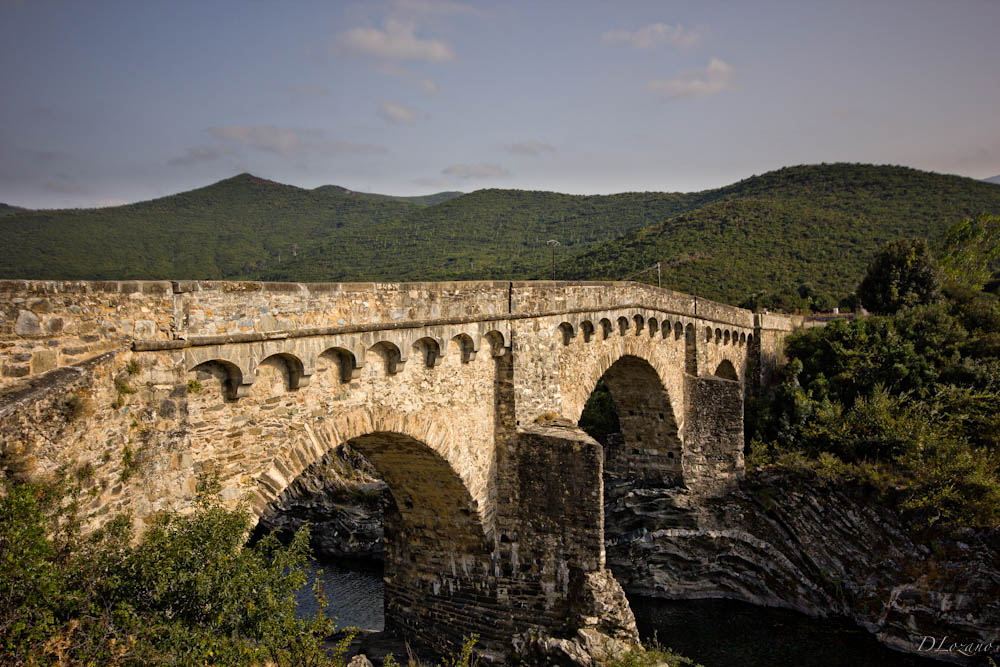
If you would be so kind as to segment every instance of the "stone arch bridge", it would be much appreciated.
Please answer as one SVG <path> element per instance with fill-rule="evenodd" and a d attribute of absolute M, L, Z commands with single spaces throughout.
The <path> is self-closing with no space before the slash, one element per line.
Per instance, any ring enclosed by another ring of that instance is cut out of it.
<path fill-rule="evenodd" d="M 88 520 L 94 526 L 116 511 L 129 510 L 140 527 L 159 510 L 190 511 L 200 476 L 217 476 L 227 503 L 247 501 L 259 516 L 305 469 L 345 442 L 372 461 L 388 484 L 396 508 L 386 516 L 386 626 L 447 650 L 474 631 L 488 655 L 500 657 L 529 636 L 560 637 L 587 632 L 634 639 L 635 625 L 620 588 L 605 568 L 603 505 L 605 474 L 660 485 L 684 485 L 692 494 L 719 495 L 729 490 L 743 473 L 743 404 L 773 369 L 792 322 L 637 283 L 529 282 L 298 284 L 232 282 L 80 282 L 2 281 L 0 290 L 0 473 L 41 477 L 69 467 L 88 486 Z M 625 441 L 608 451 L 574 426 L 601 377 L 615 400 Z"/>

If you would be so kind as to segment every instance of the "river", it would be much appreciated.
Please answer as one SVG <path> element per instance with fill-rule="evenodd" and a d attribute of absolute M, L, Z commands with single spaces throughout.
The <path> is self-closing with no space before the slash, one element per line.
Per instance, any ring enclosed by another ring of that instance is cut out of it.
<path fill-rule="evenodd" d="M 800 667 L 940 667 L 943 663 L 894 651 L 882 645 L 868 632 L 845 620 L 815 619 L 792 611 L 759 607 L 730 600 L 698 600 L 672 601 L 650 598 L 629 597 L 643 640 L 656 637 L 659 642 L 707 667 L 769 667 L 793 665 Z M 356 626 L 366 630 L 383 630 L 383 586 L 380 571 L 313 561 L 310 566 L 308 583 L 298 596 L 300 613 L 315 612 L 316 604 L 311 592 L 312 582 L 319 578 L 329 603 L 328 613 L 337 618 L 338 627 Z"/>

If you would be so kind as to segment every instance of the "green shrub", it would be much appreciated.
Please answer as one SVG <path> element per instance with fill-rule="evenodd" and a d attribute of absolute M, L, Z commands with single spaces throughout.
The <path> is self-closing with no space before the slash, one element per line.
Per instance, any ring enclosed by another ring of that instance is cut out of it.
<path fill-rule="evenodd" d="M 322 642 L 333 630 L 319 592 L 320 612 L 312 618 L 296 618 L 294 594 L 305 582 L 303 567 L 309 556 L 307 531 L 298 532 L 287 547 L 268 536 L 250 547 L 242 547 L 253 520 L 245 509 L 229 510 L 205 500 L 191 515 L 160 514 L 138 542 L 134 542 L 129 516 L 119 516 L 95 533 L 82 535 L 75 515 L 74 491 L 64 484 L 46 485 L 5 482 L 0 497 L 0 650 L 9 664 L 211 664 L 342 665 L 346 643 L 333 658 L 324 653 Z"/>

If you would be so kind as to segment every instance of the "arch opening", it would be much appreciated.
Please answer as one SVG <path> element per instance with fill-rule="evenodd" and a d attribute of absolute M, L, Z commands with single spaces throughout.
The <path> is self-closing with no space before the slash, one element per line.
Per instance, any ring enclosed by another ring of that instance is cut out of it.
<path fill-rule="evenodd" d="M 451 339 L 450 345 L 458 349 L 460 359 L 462 364 L 466 364 L 475 359 L 476 353 L 473 339 L 468 335 L 463 333 L 455 336 Z"/>
<path fill-rule="evenodd" d="M 568 346 L 572 341 L 575 336 L 575 332 L 573 326 L 567 322 L 563 322 L 558 327 L 559 333 L 563 346 Z"/>
<path fill-rule="evenodd" d="M 432 368 L 440 364 L 442 357 L 442 352 L 440 344 L 432 338 L 424 337 L 414 342 L 412 346 L 414 352 L 423 360 L 424 364 L 427 368 Z"/>
<path fill-rule="evenodd" d="M 609 318 L 602 318 L 599 322 L 599 326 L 601 333 L 601 337 L 603 341 L 610 338 L 613 332 L 613 326 Z"/>
<path fill-rule="evenodd" d="M 728 380 L 737 381 L 739 380 L 738 374 L 733 364 L 727 358 L 726 360 L 721 361 L 714 373 L 714 376 Z"/>
<path fill-rule="evenodd" d="M 215 386 L 226 401 L 235 401 L 248 393 L 248 387 L 243 384 L 243 374 L 239 367 L 232 363 L 221 359 L 201 362 L 189 370 L 188 377 L 194 376 L 189 382 L 188 388 L 189 394 L 196 385 L 199 391 L 206 386 Z"/>
<path fill-rule="evenodd" d="M 682 445 L 669 396 L 655 369 L 646 360 L 626 354 L 613 363 L 598 381 L 581 414 L 579 426 L 601 444 L 604 450 L 603 493 L 605 551 L 608 565 L 620 583 L 633 579 L 626 570 L 617 570 L 616 564 L 630 562 L 627 556 L 623 557 L 617 547 L 628 549 L 628 534 L 634 527 L 625 503 L 627 496 L 635 489 L 659 489 L 683 486 Z"/>
<path fill-rule="evenodd" d="M 319 360 L 326 360 L 333 363 L 337 371 L 337 376 L 342 384 L 346 384 L 359 376 L 360 372 L 355 355 L 347 349 L 338 347 L 334 347 L 326 350 L 319 355 Z"/>
<path fill-rule="evenodd" d="M 442 624 L 431 621 L 449 609 L 450 597 L 468 595 L 471 588 L 486 578 L 489 567 L 488 542 L 477 505 L 464 481 L 448 460 L 423 441 L 402 433 L 378 431 L 348 439 L 305 468 L 261 513 L 258 535 L 273 529 L 289 534 L 307 520 L 313 524 L 312 546 L 318 558 L 364 567 L 370 573 L 381 574 L 384 588 L 381 600 L 365 602 L 369 606 L 382 604 L 383 627 L 371 627 L 405 637 L 419 637 L 430 628 L 439 629 Z M 459 643 L 469 628 L 455 628 L 455 636 L 433 637 L 433 644 Z"/>
<path fill-rule="evenodd" d="M 386 375 L 390 376 L 395 374 L 401 370 L 405 362 L 402 358 L 399 348 L 393 343 L 386 341 L 380 341 L 369 348 L 368 354 L 377 357 Z"/>
<path fill-rule="evenodd" d="M 273 380 L 271 384 L 276 384 L 275 380 L 280 381 L 283 391 L 293 391 L 308 384 L 307 377 L 304 373 L 304 367 L 300 359 L 291 354 L 279 353 L 268 356 L 260 361 L 256 370 L 257 379 L 254 383 L 255 387 L 262 386 L 267 383 L 260 380 L 269 378 Z"/>

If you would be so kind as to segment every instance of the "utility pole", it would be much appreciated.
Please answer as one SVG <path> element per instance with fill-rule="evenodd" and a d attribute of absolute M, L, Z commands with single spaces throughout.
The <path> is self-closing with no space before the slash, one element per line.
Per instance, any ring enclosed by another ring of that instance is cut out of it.
<path fill-rule="evenodd" d="M 546 241 L 551 250 L 551 278 L 554 282 L 555 278 L 555 272 L 554 253 L 555 247 L 560 245 L 559 241 L 553 239 L 553 240 Z"/>

